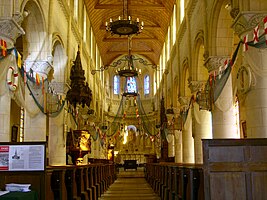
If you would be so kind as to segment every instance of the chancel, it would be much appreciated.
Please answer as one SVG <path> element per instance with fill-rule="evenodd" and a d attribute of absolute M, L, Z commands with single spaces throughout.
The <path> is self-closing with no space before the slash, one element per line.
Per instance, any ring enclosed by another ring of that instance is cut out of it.
<path fill-rule="evenodd" d="M 212 0 L 208 1 L 196 0 L 40 0 L 9 1 L 0 1 L 0 187 L 0 199 L 68 199 L 81 199 L 85 200 L 108 199 L 192 199 L 205 200 L 267 199 L 267 156 L 267 111 L 267 0 Z M 27 191 L 15 191 L 9 187 L 9 183 L 27 185 Z"/>

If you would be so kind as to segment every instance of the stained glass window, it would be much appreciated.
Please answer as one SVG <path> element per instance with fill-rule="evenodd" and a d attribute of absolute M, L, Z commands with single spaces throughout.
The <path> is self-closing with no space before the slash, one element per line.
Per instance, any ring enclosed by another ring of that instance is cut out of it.
<path fill-rule="evenodd" d="M 128 77 L 127 80 L 127 85 L 126 92 L 129 93 L 136 93 L 137 92 L 136 81 L 135 77 Z"/>
<path fill-rule="evenodd" d="M 114 78 L 114 94 L 119 94 L 119 88 L 120 90 L 119 84 L 120 86 L 120 80 L 118 75 L 115 75 Z"/>
<path fill-rule="evenodd" d="M 149 79 L 149 75 L 146 75 L 144 78 L 144 93 L 145 95 L 149 94 L 150 89 L 150 85 L 149 82 L 150 84 Z"/>

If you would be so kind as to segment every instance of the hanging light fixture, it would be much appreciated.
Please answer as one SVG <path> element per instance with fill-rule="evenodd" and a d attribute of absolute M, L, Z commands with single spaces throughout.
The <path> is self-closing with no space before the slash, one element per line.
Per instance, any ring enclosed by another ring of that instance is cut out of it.
<path fill-rule="evenodd" d="M 133 57 L 134 56 L 131 55 L 127 56 L 128 64 L 129 65 L 123 68 L 119 68 L 117 71 L 119 76 L 124 77 L 134 77 L 138 76 L 138 69 L 136 68 L 134 68 L 133 63 Z"/>
<path fill-rule="evenodd" d="M 137 35 L 141 33 L 143 29 L 144 24 L 143 20 L 141 23 L 139 20 L 139 18 L 136 18 L 136 20 L 132 20 L 131 18 L 132 17 L 128 15 L 128 2 L 127 0 L 123 0 L 123 14 L 122 19 L 119 15 L 118 19 L 113 21 L 111 17 L 109 21 L 110 22 L 106 22 L 106 31 L 111 32 L 112 35 L 116 34 L 121 36 L 122 35 L 130 35 L 137 34 Z"/>
<path fill-rule="evenodd" d="M 127 66 L 123 68 L 119 68 L 117 71 L 118 75 L 122 77 L 134 77 L 138 76 L 139 73 L 138 69 L 134 67 L 134 62 L 133 64 L 134 57 L 131 53 L 131 36 L 128 36 L 128 56 L 126 56 L 127 62 Z"/>

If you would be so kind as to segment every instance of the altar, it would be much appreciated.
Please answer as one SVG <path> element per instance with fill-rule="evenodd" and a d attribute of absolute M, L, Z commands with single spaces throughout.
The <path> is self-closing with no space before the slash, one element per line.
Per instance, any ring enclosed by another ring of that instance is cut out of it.
<path fill-rule="evenodd" d="M 136 169 L 137 171 L 137 165 L 138 167 L 137 162 L 137 160 L 124 160 L 124 170 L 129 169 Z"/>

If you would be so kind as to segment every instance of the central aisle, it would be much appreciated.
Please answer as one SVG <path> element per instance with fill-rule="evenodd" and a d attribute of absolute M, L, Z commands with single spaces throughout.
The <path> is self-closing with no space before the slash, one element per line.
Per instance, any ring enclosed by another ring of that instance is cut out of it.
<path fill-rule="evenodd" d="M 122 170 L 124 169 L 120 169 L 117 180 L 113 183 L 107 191 L 101 196 L 100 200 L 160 200 L 160 196 L 159 198 L 157 194 L 156 195 L 150 186 L 146 181 L 144 177 L 144 173 L 143 168 L 138 168 L 138 171 L 129 169 L 125 171 Z"/>

